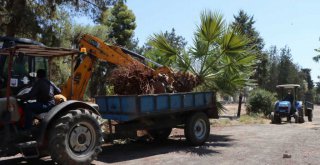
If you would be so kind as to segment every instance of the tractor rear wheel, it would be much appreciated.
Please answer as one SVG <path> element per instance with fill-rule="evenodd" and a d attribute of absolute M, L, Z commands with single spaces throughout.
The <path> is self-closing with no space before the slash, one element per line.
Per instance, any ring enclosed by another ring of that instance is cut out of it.
<path fill-rule="evenodd" d="M 69 111 L 64 115 L 57 119 L 54 123 L 49 135 L 49 152 L 53 160 L 59 164 L 77 164 L 86 165 L 91 163 L 97 156 L 102 150 L 101 147 L 103 140 L 99 122 L 100 117 L 88 110 L 84 109 L 78 109 Z"/>
<path fill-rule="evenodd" d="M 299 116 L 298 112 L 295 112 L 294 116 L 295 122 L 295 123 L 299 123 Z"/>
<path fill-rule="evenodd" d="M 304 119 L 303 110 L 299 110 L 298 114 L 299 116 L 299 123 L 304 123 Z"/>

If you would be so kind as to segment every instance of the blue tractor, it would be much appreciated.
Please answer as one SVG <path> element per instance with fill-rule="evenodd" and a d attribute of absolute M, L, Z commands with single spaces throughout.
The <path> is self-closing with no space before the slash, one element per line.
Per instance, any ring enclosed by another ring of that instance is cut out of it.
<path fill-rule="evenodd" d="M 276 102 L 274 110 L 271 114 L 271 122 L 274 124 L 281 124 L 282 118 L 287 118 L 287 122 L 291 122 L 291 118 L 294 117 L 295 121 L 295 123 L 304 123 L 303 102 L 297 100 L 297 91 L 299 87 L 300 89 L 300 85 L 296 84 L 284 84 L 275 86 L 279 89 L 283 99 Z M 283 94 L 287 91 L 286 95 Z"/>

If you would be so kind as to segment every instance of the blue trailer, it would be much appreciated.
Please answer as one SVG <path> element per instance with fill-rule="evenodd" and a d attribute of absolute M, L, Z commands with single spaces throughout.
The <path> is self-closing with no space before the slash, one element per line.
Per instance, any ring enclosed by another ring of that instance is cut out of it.
<path fill-rule="evenodd" d="M 210 130 L 209 118 L 218 118 L 218 112 L 214 110 L 215 96 L 212 92 L 191 92 L 187 93 L 158 94 L 146 95 L 137 95 L 115 96 L 100 96 L 96 97 L 96 103 L 98 104 L 100 113 L 102 118 L 107 120 L 108 133 L 106 135 L 106 140 L 111 140 L 132 137 L 137 137 L 137 130 L 146 130 L 150 136 L 156 140 L 162 140 L 168 138 L 171 132 L 172 128 L 183 128 L 188 142 L 193 145 L 201 145 L 207 140 Z"/>

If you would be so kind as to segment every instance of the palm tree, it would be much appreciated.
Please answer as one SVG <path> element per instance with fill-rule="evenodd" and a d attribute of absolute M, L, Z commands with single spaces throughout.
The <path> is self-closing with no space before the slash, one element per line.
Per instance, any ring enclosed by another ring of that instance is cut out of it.
<path fill-rule="evenodd" d="M 178 51 L 172 47 L 163 35 L 163 33 L 155 34 L 151 39 L 150 44 L 158 50 L 162 56 L 169 60 L 174 61 L 170 66 L 181 70 L 188 71 L 198 76 L 202 83 L 194 90 L 200 91 L 207 90 L 228 94 L 233 94 L 237 91 L 245 86 L 253 83 L 250 77 L 254 72 L 254 65 L 256 62 L 256 56 L 255 56 L 252 48 L 248 46 L 250 41 L 250 40 L 240 33 L 240 31 L 226 24 L 221 14 L 208 11 L 201 12 L 201 22 L 194 35 L 193 46 L 187 51 Z"/>

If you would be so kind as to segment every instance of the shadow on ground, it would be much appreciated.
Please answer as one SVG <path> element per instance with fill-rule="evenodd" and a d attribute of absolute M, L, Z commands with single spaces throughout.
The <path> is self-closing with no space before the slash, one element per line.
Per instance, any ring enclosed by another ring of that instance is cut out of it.
<path fill-rule="evenodd" d="M 55 163 L 50 159 L 52 158 L 48 157 L 40 159 L 31 159 L 33 160 L 28 159 L 28 160 L 21 157 L 13 157 L 12 159 L 0 160 L 0 165 L 55 165 Z"/>
<path fill-rule="evenodd" d="M 116 144 L 112 145 L 108 144 L 104 145 L 102 153 L 100 153 L 97 161 L 108 163 L 114 163 L 143 158 L 151 156 L 169 153 L 174 152 L 178 152 L 196 154 L 200 156 L 204 156 L 214 154 L 219 152 L 215 150 L 215 147 L 229 147 L 233 145 L 234 139 L 231 138 L 230 135 L 210 135 L 206 143 L 202 146 L 196 146 L 198 147 L 191 146 L 186 142 L 183 135 L 176 135 L 167 140 L 162 142 L 148 141 L 143 140 L 135 141 L 131 141 L 126 144 Z M 28 160 L 21 157 L 12 157 L 4 160 L 0 160 L 0 165 L 20 164 L 26 165 L 30 164 L 45 165 L 54 165 L 55 163 L 48 157 L 40 159 L 32 160 Z"/>
<path fill-rule="evenodd" d="M 191 146 L 185 141 L 184 136 L 179 136 L 172 137 L 168 140 L 161 142 L 152 142 L 154 141 L 149 142 L 145 141 L 131 142 L 128 144 L 121 144 L 106 146 L 103 147 L 103 152 L 98 156 L 98 161 L 109 163 L 117 163 L 137 159 L 144 158 L 156 155 L 164 154 L 173 152 L 180 153 L 187 153 L 196 154 L 200 156 L 205 156 L 214 154 L 219 153 L 214 147 L 229 147 L 233 145 L 234 139 L 231 138 L 230 135 L 210 135 L 206 143 L 202 146 L 196 146 L 198 147 Z"/>

